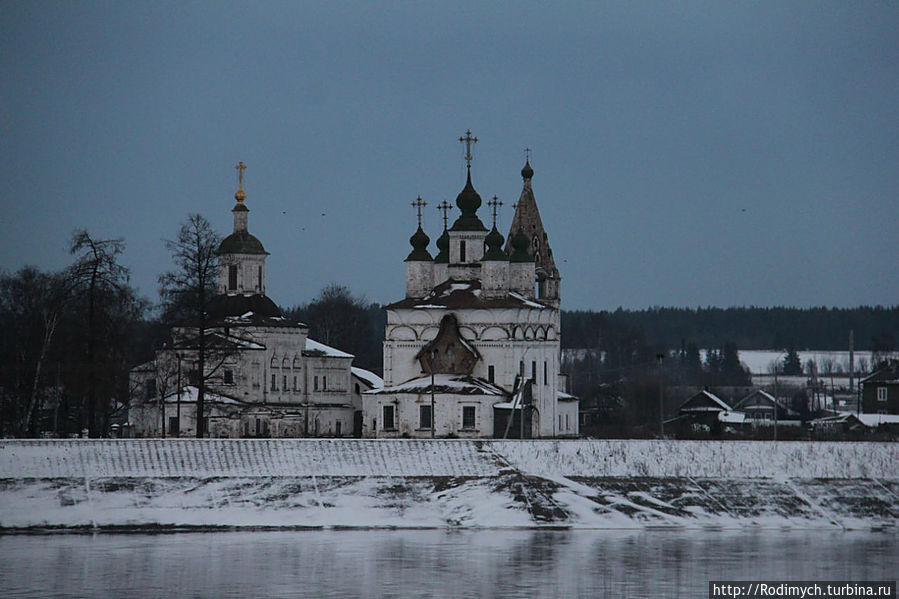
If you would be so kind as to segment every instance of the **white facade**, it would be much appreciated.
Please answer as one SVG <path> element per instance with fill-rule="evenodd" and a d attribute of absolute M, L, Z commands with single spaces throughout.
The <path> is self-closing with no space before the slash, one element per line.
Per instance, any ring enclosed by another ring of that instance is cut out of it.
<path fill-rule="evenodd" d="M 207 354 L 205 366 L 204 431 L 211 437 L 288 437 L 321 436 L 345 437 L 361 435 L 362 393 L 380 385 L 380 377 L 352 366 L 353 356 L 310 339 L 307 326 L 284 319 L 276 305 L 265 294 L 265 260 L 268 255 L 260 241 L 249 233 L 242 189 L 235 195 L 234 232 L 223 240 L 218 250 L 219 293 L 211 309 L 212 320 L 207 331 Z M 181 326 L 172 329 L 169 343 L 152 362 L 132 369 L 130 420 L 136 436 L 195 436 L 198 370 L 195 327 Z"/>
<path fill-rule="evenodd" d="M 456 203 L 462 214 L 438 242 L 440 252 L 434 260 L 426 250 L 427 236 L 419 231 L 412 237 L 413 251 L 406 260 L 407 282 L 405 299 L 388 306 L 384 346 L 384 388 L 363 395 L 364 437 L 426 437 L 435 436 L 490 437 L 507 433 L 498 413 L 508 415 L 521 406 L 512 397 L 522 381 L 530 381 L 530 427 L 525 436 L 538 437 L 578 436 L 578 401 L 565 393 L 565 380 L 560 374 L 560 315 L 558 297 L 538 297 L 536 265 L 526 236 L 519 233 L 511 252 L 502 251 L 503 237 L 494 227 L 489 233 L 476 214 L 481 200 L 472 185 L 470 176 Z M 531 201 L 525 208 L 537 213 L 530 184 L 531 170 L 522 195 L 530 194 Z M 428 425 L 432 390 L 434 397 L 435 431 Z M 443 361 L 430 369 L 427 356 Z M 558 270 L 554 271 L 556 285 L 546 287 L 558 292 Z M 431 389 L 430 370 L 436 378 Z M 515 222 L 526 222 L 517 213 Z"/>

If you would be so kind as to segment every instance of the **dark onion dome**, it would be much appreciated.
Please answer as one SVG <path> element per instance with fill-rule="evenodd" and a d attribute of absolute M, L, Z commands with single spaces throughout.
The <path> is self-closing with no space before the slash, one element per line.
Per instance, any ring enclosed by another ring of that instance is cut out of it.
<path fill-rule="evenodd" d="M 281 311 L 271 299 L 264 295 L 259 294 L 249 295 L 223 295 L 218 295 L 212 300 L 209 313 L 213 320 L 219 320 L 229 317 L 238 317 L 251 312 L 255 315 L 265 317 L 281 317 Z"/>
<path fill-rule="evenodd" d="M 484 260 L 491 260 L 508 261 L 509 257 L 501 250 L 505 240 L 503 236 L 494 225 L 491 231 L 486 237 L 485 242 L 488 248 L 486 254 L 485 252 Z"/>
<path fill-rule="evenodd" d="M 217 255 L 228 254 L 268 254 L 259 240 L 254 236 L 246 231 L 236 231 L 224 239 L 216 251 Z"/>
<path fill-rule="evenodd" d="M 416 231 L 410 238 L 410 244 L 414 247 L 412 251 L 406 259 L 406 261 L 431 261 L 432 257 L 427 249 L 430 240 L 426 233 L 422 229 L 420 225 Z"/>
<path fill-rule="evenodd" d="M 448 233 L 445 229 L 436 242 L 436 245 L 438 249 L 438 253 L 434 260 L 435 263 L 449 264 L 449 248 L 450 242 Z"/>
<path fill-rule="evenodd" d="M 477 209 L 481 206 L 482 202 L 481 198 L 473 186 L 471 181 L 470 168 L 468 172 L 466 185 L 457 197 L 456 204 L 462 212 L 451 228 L 454 231 L 485 231 L 487 230 L 476 214 Z"/>
<path fill-rule="evenodd" d="M 528 252 L 529 240 L 520 227 L 517 232 L 512 237 L 511 242 L 513 250 L 510 258 L 511 262 L 534 262 Z"/>
<path fill-rule="evenodd" d="M 529 163 L 529 160 L 526 160 L 526 165 L 522 168 L 521 173 L 522 177 L 526 180 L 532 179 L 534 172 L 532 168 Z"/>

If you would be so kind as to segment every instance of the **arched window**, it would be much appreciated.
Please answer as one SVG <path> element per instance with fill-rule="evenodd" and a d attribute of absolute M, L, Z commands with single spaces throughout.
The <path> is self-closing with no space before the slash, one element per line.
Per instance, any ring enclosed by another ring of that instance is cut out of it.
<path fill-rule="evenodd" d="M 237 265 L 229 265 L 228 270 L 228 290 L 237 290 Z"/>
<path fill-rule="evenodd" d="M 290 367 L 290 363 L 289 359 L 285 356 L 282 361 L 282 368 L 287 369 Z"/>
<path fill-rule="evenodd" d="M 274 354 L 271 359 L 271 365 L 270 363 L 271 368 L 278 368 L 278 363 L 279 363 L 277 358 Z"/>

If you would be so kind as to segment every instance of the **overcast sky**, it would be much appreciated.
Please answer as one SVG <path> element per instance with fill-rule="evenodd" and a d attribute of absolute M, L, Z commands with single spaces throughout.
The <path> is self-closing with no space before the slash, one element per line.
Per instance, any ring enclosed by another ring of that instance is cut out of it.
<path fill-rule="evenodd" d="M 469 128 L 480 140 L 473 149 L 472 180 L 484 201 L 496 194 L 504 203 L 498 226 L 506 234 L 520 189 L 525 147 L 530 147 L 536 197 L 561 275 L 563 308 L 607 309 L 655 306 L 840 305 L 899 304 L 899 2 L 750 2 L 438 3 L 0 2 L 0 159 L 3 176 L 0 252 L 7 272 L 31 263 L 47 270 L 64 267 L 72 229 L 85 228 L 97 237 L 125 237 L 124 259 L 141 294 L 156 300 L 156 276 L 172 264 L 161 240 L 174 237 L 188 213 L 201 213 L 223 234 L 231 233 L 237 162 L 244 161 L 249 227 L 268 249 L 268 295 L 283 306 L 306 302 L 332 281 L 384 304 L 401 298 L 416 196 L 427 201 L 424 227 L 434 241 L 441 229 L 436 203 L 455 200 L 466 179 L 459 137 Z M 479 214 L 489 226 L 487 206 Z"/>

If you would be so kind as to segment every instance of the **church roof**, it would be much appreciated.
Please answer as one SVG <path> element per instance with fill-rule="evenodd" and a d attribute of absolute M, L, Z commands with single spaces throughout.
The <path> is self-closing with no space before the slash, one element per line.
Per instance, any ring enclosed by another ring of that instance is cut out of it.
<path fill-rule="evenodd" d="M 242 294 L 221 294 L 214 297 L 209 311 L 211 318 L 218 320 L 230 317 L 239 317 L 252 320 L 262 318 L 274 318 L 281 317 L 282 313 L 276 304 L 265 295 L 259 294 L 246 295 Z"/>
<path fill-rule="evenodd" d="M 508 308 L 534 308 L 541 309 L 552 307 L 543 303 L 538 300 L 532 300 L 514 292 L 509 292 L 506 296 L 495 298 L 485 298 L 481 292 L 481 284 L 480 280 L 460 281 L 449 279 L 436 287 L 424 298 L 407 298 L 386 306 L 385 309 L 419 308 L 424 309 L 442 308 L 451 309 Z"/>
<path fill-rule="evenodd" d="M 534 172 L 527 160 L 522 172 L 524 181 L 522 191 L 518 201 L 506 241 L 505 252 L 511 256 L 514 251 L 514 238 L 520 231 L 528 240 L 527 250 L 530 258 L 536 262 L 535 267 L 539 276 L 543 272 L 547 276 L 558 276 L 547 234 L 544 229 L 532 188 L 531 182 Z"/>
<path fill-rule="evenodd" d="M 225 238 L 221 243 L 216 252 L 218 255 L 225 254 L 267 254 L 260 240 L 245 230 L 243 231 L 236 231 Z"/>
<path fill-rule="evenodd" d="M 433 393 L 446 393 L 462 395 L 489 395 L 505 397 L 509 394 L 501 388 L 485 380 L 467 375 L 447 374 L 434 374 L 434 380 Z M 430 394 L 432 377 L 428 375 L 407 381 L 398 385 L 367 391 L 366 394 L 396 394 L 400 393 L 419 394 Z"/>

